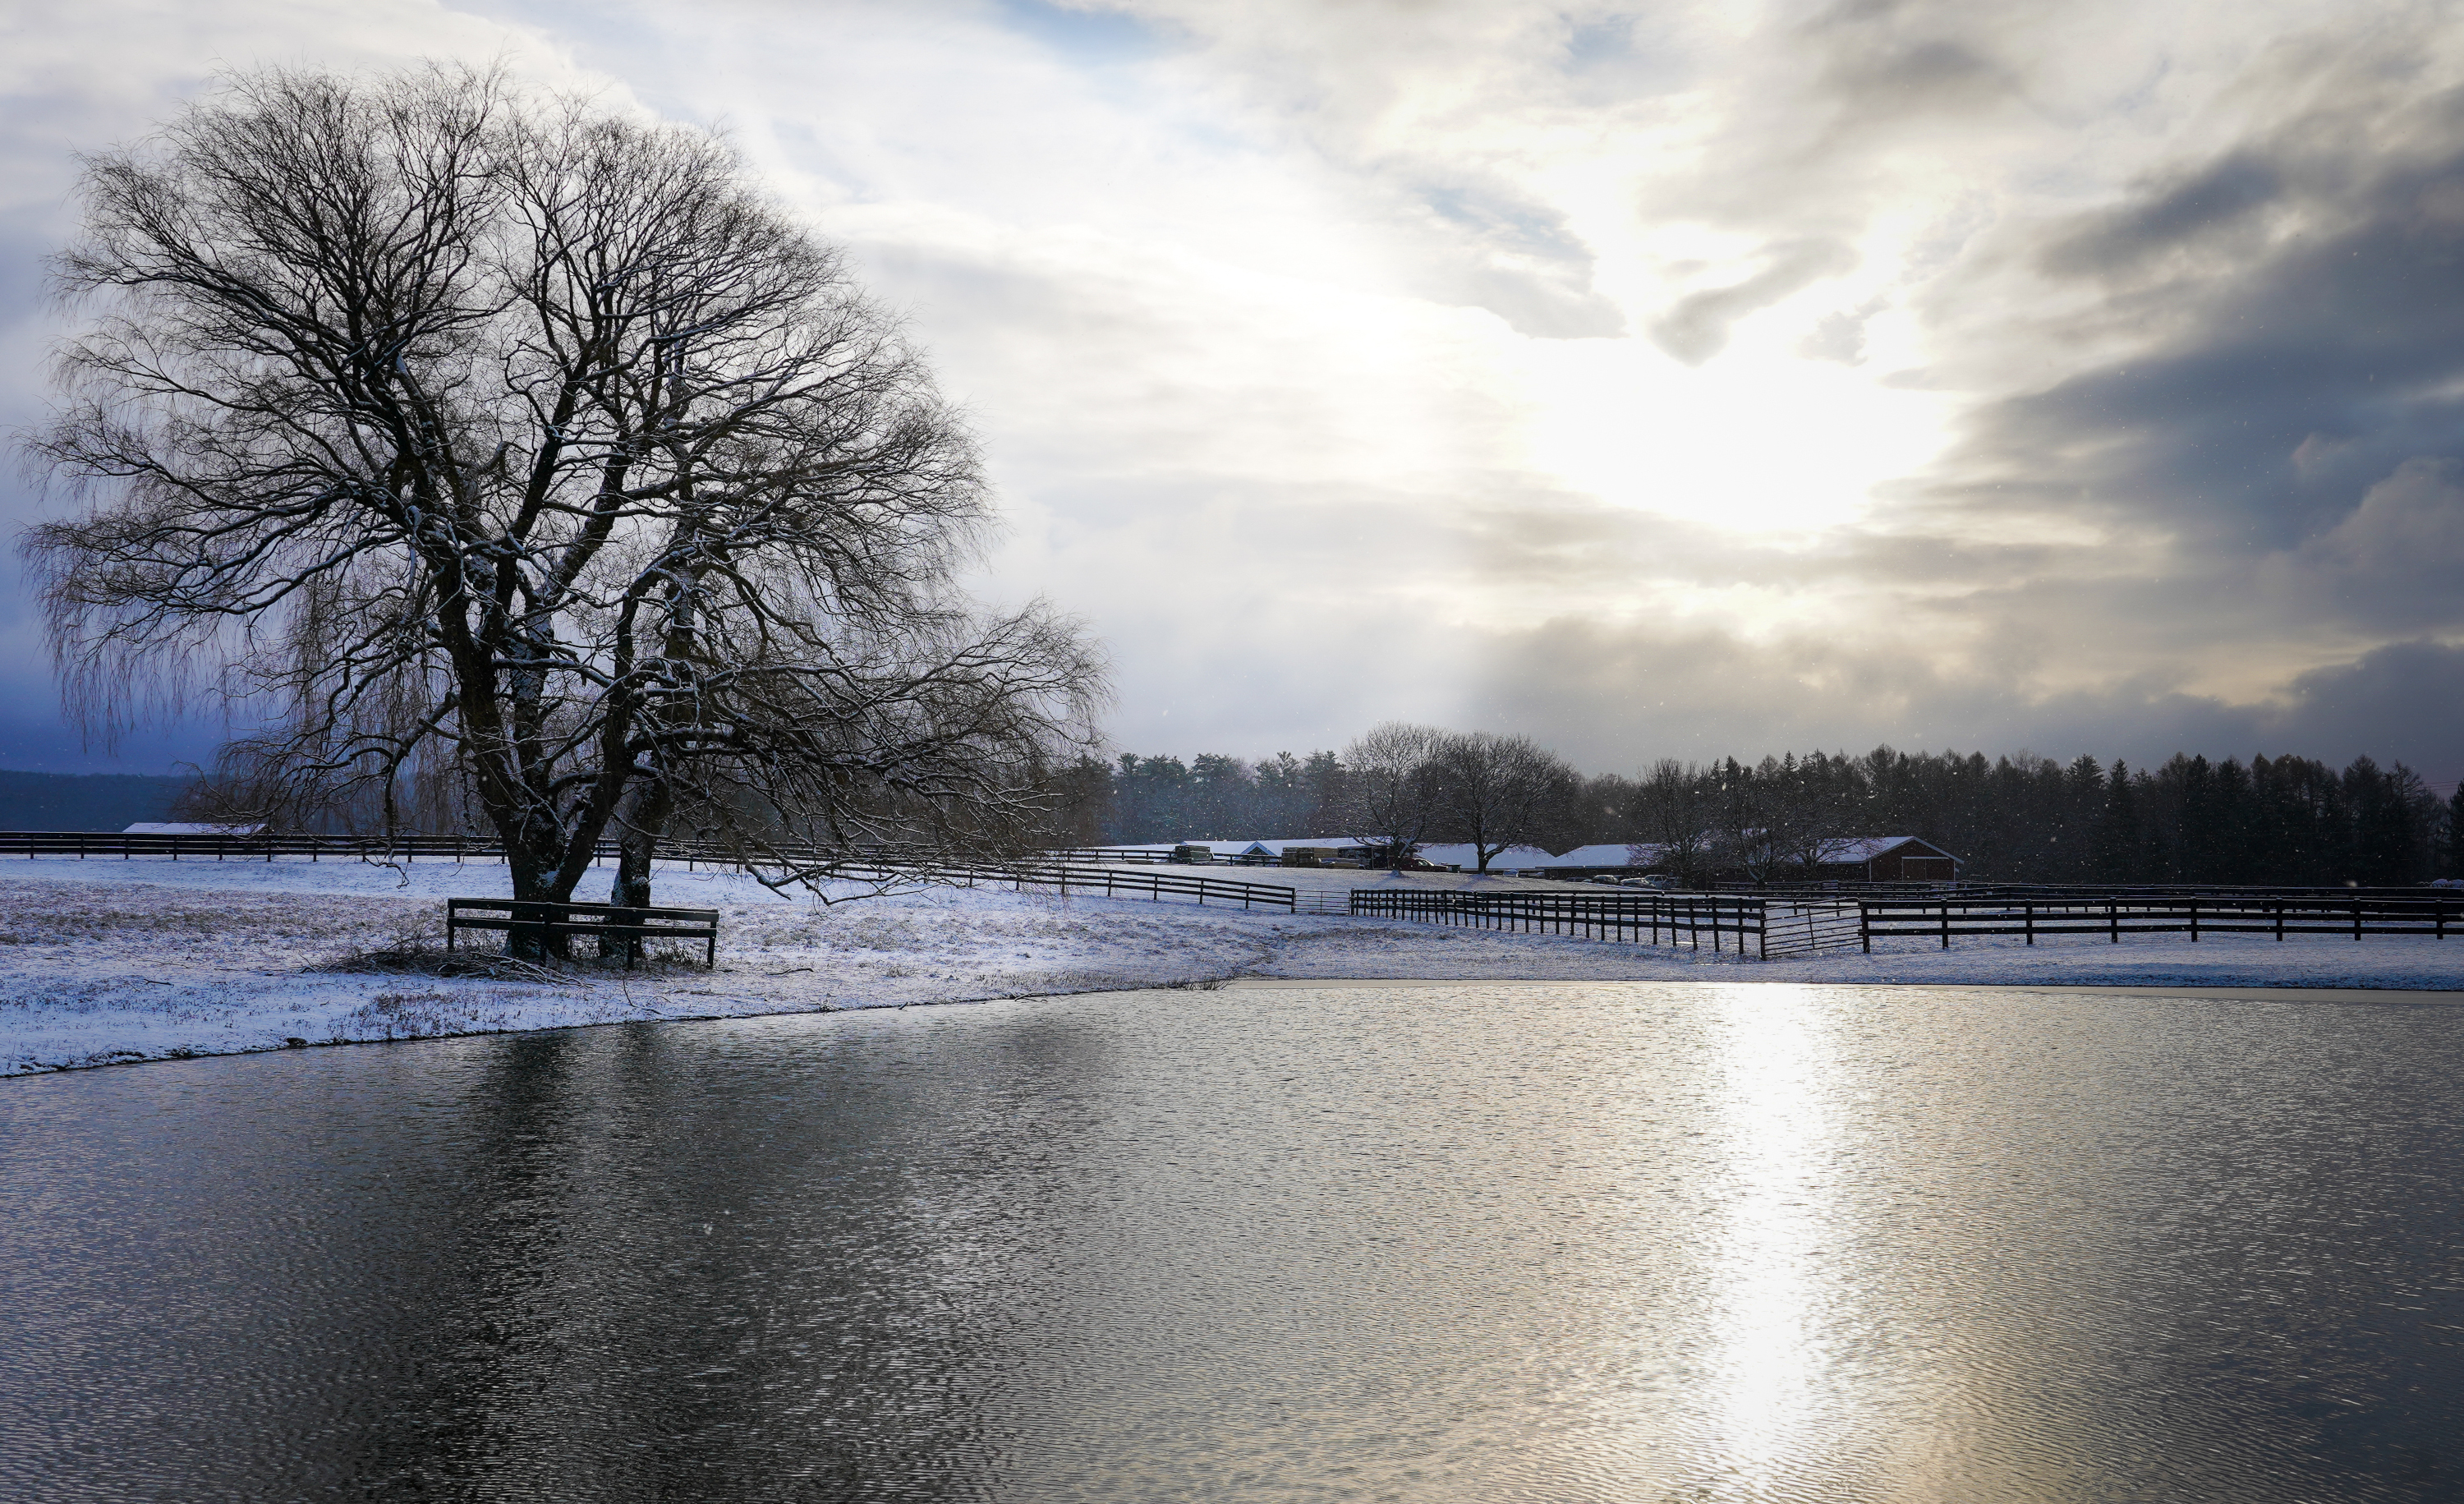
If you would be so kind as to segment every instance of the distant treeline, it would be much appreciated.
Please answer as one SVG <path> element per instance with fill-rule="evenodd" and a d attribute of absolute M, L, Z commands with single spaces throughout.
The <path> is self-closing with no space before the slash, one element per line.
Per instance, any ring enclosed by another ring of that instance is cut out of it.
<path fill-rule="evenodd" d="M 1555 852 L 1596 842 L 1673 846 L 1689 875 L 1736 874 L 1782 881 L 1825 836 L 1915 835 L 1955 853 L 1967 879 L 2047 883 L 2238 883 L 2393 886 L 2464 875 L 2464 789 L 2443 802 L 2409 767 L 2360 758 L 2342 769 L 2301 756 L 2221 760 L 2180 755 L 2152 769 L 2081 757 L 2066 764 L 2029 754 L 1903 753 L 1884 746 L 1867 754 L 1824 753 L 1695 764 L 1662 761 L 1634 778 L 1612 774 L 1552 781 L 1551 797 L 1510 834 Z M 1083 763 L 1067 774 L 1059 841 L 1106 844 L 1287 836 L 1367 836 L 1370 802 L 1343 754 L 1320 751 L 1262 759 L 1121 755 L 1113 763 Z M 143 819 L 195 818 L 195 786 L 182 778 L 0 772 L 0 829 L 115 830 Z M 1436 800 L 1422 836 L 1433 842 L 1470 839 L 1453 804 Z"/>
<path fill-rule="evenodd" d="M 1287 752 L 1253 763 L 1228 756 L 1200 754 L 1185 765 L 1178 758 L 1122 754 L 1111 768 L 1091 763 L 1082 766 L 1075 790 L 1085 812 L 1080 824 L 1103 845 L 1342 833 L 1345 770 L 1335 752 L 1320 751 L 1300 759 Z"/>
<path fill-rule="evenodd" d="M 191 781 L 184 777 L 106 774 L 72 775 L 0 770 L 0 829 L 36 830 L 119 830 L 133 823 L 168 819 L 175 801 Z"/>
<path fill-rule="evenodd" d="M 1579 780 L 1535 829 L 1534 843 L 1557 852 L 1591 843 L 1671 843 L 1685 847 L 1688 862 L 1732 869 L 1742 860 L 1771 879 L 1787 878 L 1787 852 L 1810 849 L 1810 836 L 1916 835 L 1961 856 L 1968 879 L 2049 883 L 2218 883 L 2402 885 L 2464 874 L 2464 790 L 2443 802 L 2408 767 L 2361 758 L 2342 769 L 2298 755 L 2221 760 L 2178 755 L 2153 769 L 2080 757 L 2067 764 L 2029 754 L 1903 753 L 1885 746 L 1865 754 L 1823 753 L 1697 764 L 1661 762 L 1636 778 L 1606 774 Z M 1379 832 L 1350 829 L 1349 769 L 1335 752 L 1248 761 L 1218 754 L 1181 760 L 1123 754 L 1113 765 L 1083 764 L 1073 780 L 1071 827 L 1077 838 L 1112 843 Z M 1441 827 L 1430 839 L 1460 839 Z"/>

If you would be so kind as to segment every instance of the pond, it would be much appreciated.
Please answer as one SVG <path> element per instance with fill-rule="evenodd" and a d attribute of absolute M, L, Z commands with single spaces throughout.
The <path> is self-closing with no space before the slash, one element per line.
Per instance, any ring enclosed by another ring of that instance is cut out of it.
<path fill-rule="evenodd" d="M 12 1499 L 2236 1500 L 2464 1498 L 2464 1010 L 2434 1004 L 1767 984 L 1558 984 L 1169 991 L 292 1051 L 0 1081 L 0 1495 Z"/>

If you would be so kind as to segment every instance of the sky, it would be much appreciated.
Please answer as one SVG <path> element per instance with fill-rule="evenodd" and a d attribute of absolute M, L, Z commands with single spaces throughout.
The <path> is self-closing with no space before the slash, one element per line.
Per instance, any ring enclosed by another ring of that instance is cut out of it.
<path fill-rule="evenodd" d="M 728 134 L 778 201 L 830 240 L 909 328 L 981 436 L 1006 523 L 972 584 L 992 602 L 1045 596 L 1109 645 L 1116 747 L 1150 754 L 1308 752 L 1393 718 L 1533 736 L 1592 772 L 1633 772 L 1657 759 L 1894 746 L 2158 761 L 2175 751 L 2402 760 L 2442 785 L 2464 775 L 2464 27 L 2454 5 L 2294 1 L 1530 4 L 1510 0 L 697 0 L 693 5 L 428 0 L 93 0 L 0 12 L 0 427 L 22 432 L 47 410 L 46 350 L 68 327 L 45 295 L 42 257 L 75 232 L 77 153 L 134 140 L 226 70 L 272 63 L 376 71 L 432 57 L 501 63 L 524 78 Z M 0 562 L 0 766 L 152 773 L 211 755 L 214 721 L 170 722 L 101 747 L 66 724 L 13 554 Z M 6 528 L 74 504 L 14 465 L 0 473 Z"/>

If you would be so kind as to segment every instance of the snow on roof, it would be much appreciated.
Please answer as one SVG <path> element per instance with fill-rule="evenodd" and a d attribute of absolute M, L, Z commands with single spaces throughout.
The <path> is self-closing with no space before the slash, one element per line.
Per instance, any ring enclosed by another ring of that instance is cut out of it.
<path fill-rule="evenodd" d="M 1200 840 L 1108 846 L 1087 849 L 1095 851 L 1130 852 L 1168 852 L 1179 846 L 1206 847 L 1213 854 L 1223 856 L 1263 854 L 1280 857 L 1287 851 L 1293 848 L 1328 850 L 1360 850 L 1365 844 L 1359 838 L 1348 836 L 1219 840 Z"/>
<path fill-rule="evenodd" d="M 1417 853 L 1419 860 L 1440 866 L 1458 866 L 1466 870 L 1474 869 L 1479 863 L 1479 852 L 1469 843 L 1421 845 Z M 1557 859 L 1541 848 L 1527 845 L 1511 847 L 1491 856 L 1488 865 L 1490 871 L 1517 871 L 1552 864 Z"/>
<path fill-rule="evenodd" d="M 1661 847 L 1646 843 L 1597 843 L 1575 848 L 1554 856 L 1553 865 L 1573 867 L 1646 866 L 1658 860 Z"/>
<path fill-rule="evenodd" d="M 1866 862 L 1905 845 L 1915 844 L 1945 856 L 1951 855 L 1919 837 L 1901 835 L 1895 836 L 1842 837 L 1824 842 L 1821 859 L 1825 864 L 1857 864 Z"/>
<path fill-rule="evenodd" d="M 156 823 L 140 822 L 126 826 L 121 833 L 150 835 L 253 835 L 262 832 L 266 827 L 260 824 Z"/>
<path fill-rule="evenodd" d="M 1204 846 L 1220 855 L 1240 855 L 1257 851 L 1279 856 L 1293 846 L 1358 846 L 1364 842 L 1355 836 L 1272 836 L 1262 841 L 1149 841 L 1141 846 L 1091 846 L 1086 851 L 1170 851 L 1177 846 Z"/>

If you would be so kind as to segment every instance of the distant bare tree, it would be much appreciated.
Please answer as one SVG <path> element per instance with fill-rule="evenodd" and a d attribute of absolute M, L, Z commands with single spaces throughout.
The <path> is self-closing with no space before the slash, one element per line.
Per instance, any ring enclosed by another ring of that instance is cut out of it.
<path fill-rule="evenodd" d="M 516 93 L 497 76 L 430 69 L 369 82 L 279 70 L 238 77 L 143 144 L 87 159 L 82 239 L 54 262 L 58 288 L 97 316 L 62 352 L 64 409 L 31 451 L 90 498 L 83 515 L 33 529 L 25 540 L 71 707 L 107 736 L 144 708 L 140 692 L 219 691 L 250 730 L 231 750 L 239 780 L 304 805 L 369 791 L 388 826 L 413 775 L 455 783 L 506 846 L 517 897 L 568 898 L 606 833 L 622 843 L 617 901 L 647 902 L 652 856 L 671 827 L 711 831 L 753 853 L 888 840 L 997 845 L 1033 828 L 1100 692 L 1099 664 L 1074 626 L 1043 609 L 981 616 L 951 586 L 991 514 L 973 442 L 894 325 L 853 287 L 838 253 L 790 223 L 711 137 Z"/>
<path fill-rule="evenodd" d="M 1514 846 L 1544 843 L 1561 831 L 1581 782 L 1571 764 L 1527 737 L 1476 733 L 1443 737 L 1433 757 L 1442 833 L 1473 845 L 1477 871 L 1485 874 L 1493 857 Z"/>
<path fill-rule="evenodd" d="M 1699 767 L 1665 758 L 1654 763 L 1638 789 L 1638 827 L 1645 838 L 1634 848 L 1634 855 L 1642 855 L 1646 847 L 1653 862 L 1687 884 L 1703 882 L 1710 875 L 1716 840 L 1714 808 L 1705 792 L 1706 776 Z"/>
<path fill-rule="evenodd" d="M 1434 727 L 1398 721 L 1382 723 L 1350 743 L 1339 759 L 1344 772 L 1342 815 L 1352 840 L 1383 850 L 1381 858 L 1398 867 L 1411 859 L 1439 815 L 1439 786 L 1433 763 L 1449 734 Z"/>

